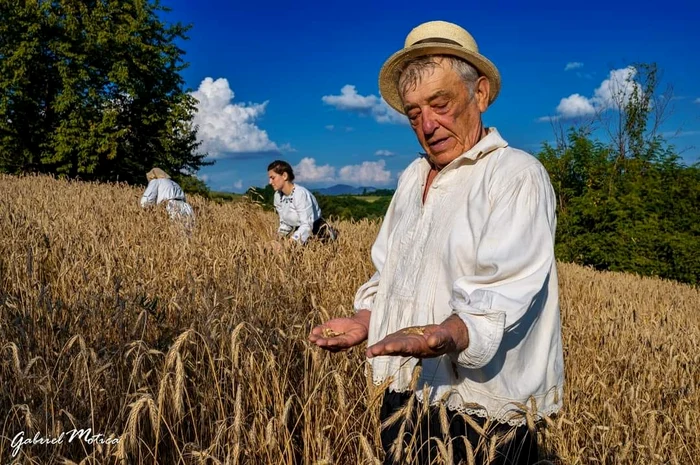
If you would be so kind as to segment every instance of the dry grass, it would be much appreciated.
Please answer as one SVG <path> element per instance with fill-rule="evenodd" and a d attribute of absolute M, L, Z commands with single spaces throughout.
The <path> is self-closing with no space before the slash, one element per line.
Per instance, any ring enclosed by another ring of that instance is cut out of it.
<path fill-rule="evenodd" d="M 92 428 L 92 432 L 119 436 L 119 444 L 93 446 L 80 441 L 22 447 L 16 463 L 313 464 L 376 464 L 380 458 L 378 408 L 381 390 L 366 383 L 361 349 L 334 355 L 312 349 L 305 340 L 311 326 L 330 316 L 350 313 L 353 293 L 372 273 L 369 250 L 379 224 L 364 221 L 339 223 L 340 242 L 327 246 L 314 244 L 290 254 L 276 254 L 265 244 L 275 236 L 275 216 L 247 203 L 218 205 L 193 198 L 198 224 L 190 237 L 169 221 L 164 211 L 144 212 L 137 206 L 141 190 L 126 187 L 63 182 L 44 177 L 16 178 L 0 176 L 0 430 L 0 463 L 12 463 L 10 440 L 20 431 L 52 438 L 74 428 Z M 622 274 L 600 273 L 572 265 L 560 264 L 567 383 L 565 412 L 550 424 L 546 438 L 564 464 L 700 464 L 700 369 L 700 323 L 700 291 L 685 285 Z M 453 444 L 439 442 L 438 448 L 447 455 Z"/>

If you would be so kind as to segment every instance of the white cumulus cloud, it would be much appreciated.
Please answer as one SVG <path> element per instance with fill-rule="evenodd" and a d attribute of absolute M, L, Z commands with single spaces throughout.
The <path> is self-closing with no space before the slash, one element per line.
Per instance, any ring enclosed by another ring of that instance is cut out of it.
<path fill-rule="evenodd" d="M 342 167 L 339 171 L 339 177 L 342 182 L 350 182 L 361 185 L 372 184 L 387 184 L 391 179 L 391 172 L 385 169 L 385 161 L 381 160 L 377 162 L 366 161 L 359 165 L 350 165 Z"/>
<path fill-rule="evenodd" d="M 208 77 L 201 82 L 197 91 L 193 92 L 192 96 L 198 100 L 196 113 L 193 119 L 194 124 L 198 125 L 198 139 L 202 143 L 201 150 L 208 152 L 211 158 L 221 158 L 241 153 L 280 151 L 281 149 L 276 143 L 270 140 L 267 132 L 257 126 L 256 122 L 265 112 L 268 101 L 261 103 L 232 103 L 235 95 L 229 85 L 228 80 L 224 78 L 215 79 Z"/>
<path fill-rule="evenodd" d="M 565 67 L 565 71 L 567 71 L 581 68 L 585 65 L 583 63 L 579 62 L 569 62 Z"/>
<path fill-rule="evenodd" d="M 371 116 L 379 123 L 409 124 L 406 117 L 392 108 L 380 97 L 373 95 L 364 96 L 358 93 L 354 85 L 349 84 L 342 87 L 340 95 L 329 95 L 321 97 L 323 102 L 334 107 L 339 110 L 348 111 Z"/>
<path fill-rule="evenodd" d="M 640 93 L 641 89 L 639 85 L 634 79 L 637 74 L 636 68 L 631 66 L 611 71 L 608 77 L 594 91 L 593 96 L 586 97 L 577 93 L 561 99 L 556 109 L 556 116 L 545 116 L 538 119 L 540 121 L 555 121 L 559 119 L 567 119 L 592 116 L 610 109 L 619 109 L 628 103 L 635 89 Z"/>
<path fill-rule="evenodd" d="M 333 182 L 335 179 L 335 168 L 329 165 L 317 166 L 314 158 L 305 157 L 296 165 L 292 167 L 295 175 L 295 181 L 312 183 L 329 182 Z"/>
<path fill-rule="evenodd" d="M 243 187 L 243 181 L 239 179 L 235 183 L 234 181 L 233 187 L 238 190 L 242 189 Z"/>
<path fill-rule="evenodd" d="M 372 108 L 379 104 L 379 98 L 373 95 L 363 96 L 357 93 L 354 85 L 346 85 L 342 87 L 340 95 L 330 95 L 322 97 L 322 101 L 327 104 L 331 105 L 338 109 L 343 110 L 363 112 L 368 112 L 372 110 Z"/>
<path fill-rule="evenodd" d="M 391 156 L 395 155 L 394 152 L 392 152 L 388 150 L 381 149 L 376 151 L 375 154 L 377 156 L 391 157 Z"/>
<path fill-rule="evenodd" d="M 589 116 L 595 114 L 595 108 L 589 99 L 578 94 L 574 94 L 562 99 L 557 107 L 557 114 L 564 118 L 572 118 L 584 116 Z"/>
<path fill-rule="evenodd" d="M 391 180 L 391 172 L 385 168 L 385 161 L 381 160 L 377 162 L 366 161 L 356 165 L 346 165 L 338 169 L 328 164 L 322 165 L 318 165 L 315 158 L 305 157 L 296 165 L 292 167 L 295 175 L 295 181 L 312 184 L 325 183 L 336 183 L 340 182 L 349 183 L 354 185 L 381 184 L 388 184 Z"/>
<path fill-rule="evenodd" d="M 626 68 L 611 71 L 608 79 L 604 80 L 599 87 L 595 90 L 594 97 L 591 99 L 595 106 L 604 109 L 616 108 L 620 103 L 627 104 L 635 88 L 641 92 L 638 82 L 633 81 L 637 74 L 637 69 L 631 66 Z"/>

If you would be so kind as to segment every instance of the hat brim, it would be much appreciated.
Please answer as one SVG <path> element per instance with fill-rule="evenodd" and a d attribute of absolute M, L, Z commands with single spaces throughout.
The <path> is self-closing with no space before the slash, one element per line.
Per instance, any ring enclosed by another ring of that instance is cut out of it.
<path fill-rule="evenodd" d="M 482 55 L 467 50 L 457 45 L 428 43 L 421 43 L 399 51 L 394 54 L 384 63 L 379 75 L 379 86 L 380 94 L 389 105 L 400 113 L 405 114 L 401 97 L 397 87 L 398 73 L 402 71 L 404 64 L 407 60 L 430 55 L 447 55 L 459 57 L 470 63 L 484 76 L 490 81 L 490 88 L 489 105 L 495 101 L 500 91 L 501 79 L 499 72 L 493 63 Z"/>

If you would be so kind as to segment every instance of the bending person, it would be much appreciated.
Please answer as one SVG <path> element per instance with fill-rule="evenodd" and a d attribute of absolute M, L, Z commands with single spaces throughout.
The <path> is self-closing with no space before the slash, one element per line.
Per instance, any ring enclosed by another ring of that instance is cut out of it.
<path fill-rule="evenodd" d="M 315 236 L 324 242 L 330 240 L 335 240 L 337 232 L 322 218 L 321 210 L 315 197 L 308 189 L 294 183 L 294 175 L 291 165 L 285 161 L 275 160 L 268 167 L 269 184 L 275 189 L 274 200 L 274 206 L 279 216 L 280 222 L 278 234 L 285 237 L 291 235 L 291 240 L 304 244 L 310 237 Z"/>
<path fill-rule="evenodd" d="M 155 167 L 146 174 L 149 183 L 141 199 L 140 203 L 143 208 L 155 205 L 159 205 L 166 201 L 166 209 L 171 219 L 194 220 L 194 213 L 191 206 L 187 203 L 185 194 L 181 187 L 175 182 L 170 177 L 166 172 L 159 168 Z"/>

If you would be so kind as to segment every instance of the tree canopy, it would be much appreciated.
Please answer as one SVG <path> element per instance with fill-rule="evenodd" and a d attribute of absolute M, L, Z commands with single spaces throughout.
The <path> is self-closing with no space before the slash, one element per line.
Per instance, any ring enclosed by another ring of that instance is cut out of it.
<path fill-rule="evenodd" d="M 176 40 L 185 40 L 189 25 L 165 23 L 158 14 L 169 11 L 157 1 L 138 0 L 40 0 L 31 2 L 0 0 L 0 106 L 0 172 L 16 174 L 31 172 L 49 173 L 88 180 L 145 182 L 145 172 L 157 165 L 176 177 L 191 174 L 205 164 L 203 152 L 199 154 L 195 128 L 192 123 L 196 100 L 183 89 L 184 80 L 179 73 L 188 65 L 181 60 L 184 53 L 176 44 Z"/>

